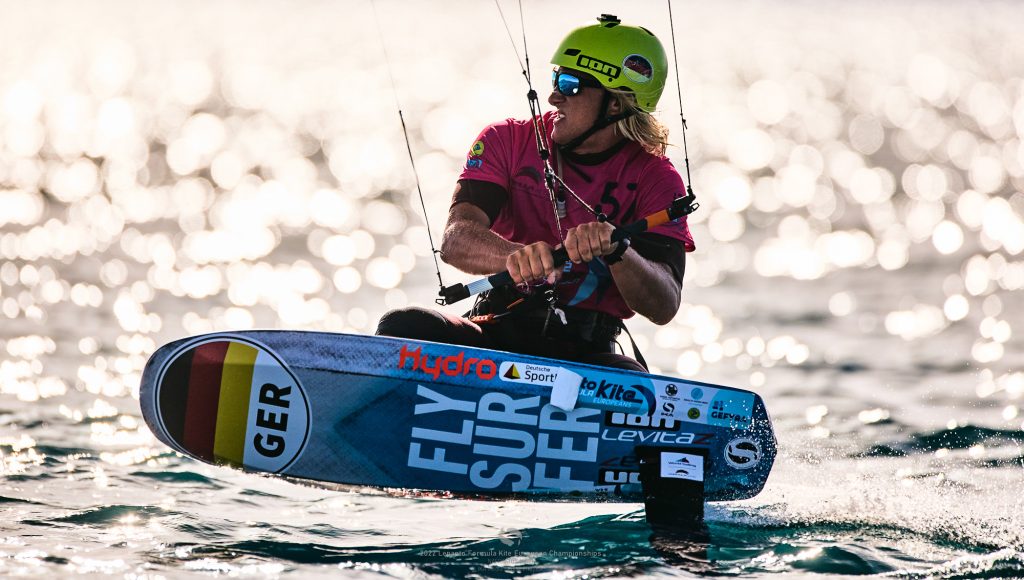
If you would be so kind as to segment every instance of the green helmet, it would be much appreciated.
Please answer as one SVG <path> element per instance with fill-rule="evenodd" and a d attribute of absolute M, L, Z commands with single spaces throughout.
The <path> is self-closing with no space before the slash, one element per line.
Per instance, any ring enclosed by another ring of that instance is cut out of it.
<path fill-rule="evenodd" d="M 667 77 L 667 58 L 662 45 L 655 35 L 645 28 L 621 24 L 619 19 L 612 15 L 602 14 L 598 19 L 598 24 L 580 27 L 569 33 L 557 49 L 551 61 L 554 65 L 587 72 L 596 78 L 605 88 L 630 90 L 635 94 L 639 108 L 647 112 L 653 112 L 662 93 Z"/>

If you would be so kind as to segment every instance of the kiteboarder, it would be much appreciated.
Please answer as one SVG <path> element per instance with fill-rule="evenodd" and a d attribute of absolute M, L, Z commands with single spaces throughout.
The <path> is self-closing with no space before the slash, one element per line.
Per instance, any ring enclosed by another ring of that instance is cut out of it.
<path fill-rule="evenodd" d="M 619 242 L 610 241 L 616 225 L 626 224 L 664 208 L 686 191 L 681 177 L 665 155 L 668 131 L 653 115 L 667 78 L 667 59 L 661 43 L 648 29 L 623 24 L 614 16 L 602 15 L 596 24 L 576 28 L 565 37 L 553 56 L 552 89 L 547 101 L 555 110 L 526 120 L 509 119 L 487 126 L 472 144 L 455 190 L 441 246 L 441 259 L 465 272 L 482 275 L 507 270 L 518 287 L 492 289 L 462 318 L 418 307 L 390 311 L 381 318 L 376 334 L 495 349 L 643 371 L 647 365 L 615 351 L 623 320 L 637 313 L 660 325 L 670 322 L 680 306 L 686 252 L 695 249 L 685 217 Z M 564 246 L 570 260 L 556 264 L 551 250 Z"/>

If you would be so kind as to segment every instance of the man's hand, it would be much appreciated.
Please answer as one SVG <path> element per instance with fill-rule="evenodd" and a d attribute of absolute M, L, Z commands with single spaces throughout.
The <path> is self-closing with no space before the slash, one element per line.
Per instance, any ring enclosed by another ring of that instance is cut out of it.
<path fill-rule="evenodd" d="M 517 285 L 527 283 L 536 282 L 546 278 L 549 283 L 555 283 L 561 275 L 561 268 L 556 268 L 552 254 L 552 247 L 547 243 L 542 241 L 524 246 L 509 255 L 506 260 L 506 268 Z"/>
<path fill-rule="evenodd" d="M 517 284 L 529 283 L 544 280 L 550 283 L 556 283 L 562 274 L 562 264 L 555 264 L 552 254 L 553 248 L 545 242 L 537 242 L 518 249 L 507 257 L 506 268 Z M 608 223 L 595 221 L 574 227 L 567 232 L 564 246 L 571 261 L 575 263 L 589 262 L 597 257 L 608 255 L 614 251 L 618 244 L 611 241 L 611 237 L 614 227 Z"/>
<path fill-rule="evenodd" d="M 574 227 L 567 232 L 564 244 L 570 259 L 573 263 L 589 262 L 595 258 L 612 253 L 618 244 L 611 241 L 611 236 L 615 228 L 607 222 L 594 221 Z"/>

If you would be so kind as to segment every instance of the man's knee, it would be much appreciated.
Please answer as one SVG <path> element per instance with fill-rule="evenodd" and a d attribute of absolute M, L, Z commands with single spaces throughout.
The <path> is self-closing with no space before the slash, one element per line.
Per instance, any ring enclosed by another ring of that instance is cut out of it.
<path fill-rule="evenodd" d="M 584 357 L 581 362 L 618 369 L 631 370 L 645 373 L 650 372 L 643 365 L 636 360 L 628 356 L 616 353 L 596 353 Z"/>
<path fill-rule="evenodd" d="M 433 337 L 443 333 L 446 325 L 443 319 L 433 311 L 416 307 L 392 310 L 384 314 L 379 321 L 375 334 L 385 336 L 416 339 L 435 340 Z"/>

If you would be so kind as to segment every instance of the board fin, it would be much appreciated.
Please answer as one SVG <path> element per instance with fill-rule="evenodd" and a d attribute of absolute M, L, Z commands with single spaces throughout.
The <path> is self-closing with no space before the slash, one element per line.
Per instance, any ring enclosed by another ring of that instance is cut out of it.
<path fill-rule="evenodd" d="M 691 447 L 670 447 L 636 446 L 635 451 L 640 460 L 640 478 L 642 486 L 647 520 L 652 527 L 682 530 L 695 530 L 703 527 L 705 494 L 704 489 L 705 473 L 710 473 L 709 456 L 707 448 Z"/>

